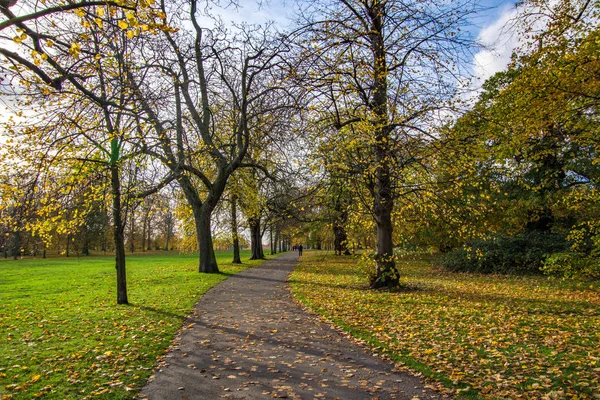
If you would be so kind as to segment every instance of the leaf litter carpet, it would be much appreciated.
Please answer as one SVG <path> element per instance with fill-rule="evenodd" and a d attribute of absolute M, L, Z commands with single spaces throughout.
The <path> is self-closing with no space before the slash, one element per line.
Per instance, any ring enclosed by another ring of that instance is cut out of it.
<path fill-rule="evenodd" d="M 342 333 L 323 322 L 318 317 L 303 310 L 293 300 L 286 283 L 287 277 L 298 261 L 297 253 L 291 252 L 268 261 L 259 267 L 251 268 L 231 277 L 206 293 L 197 304 L 156 371 L 142 391 L 139 397 L 152 400 L 165 399 L 190 400 L 231 398 L 236 399 L 262 399 L 277 398 L 300 399 L 425 399 L 438 398 L 435 393 L 425 388 L 419 378 L 402 372 L 393 372 L 393 364 L 371 354 L 368 350 L 348 340 Z"/>

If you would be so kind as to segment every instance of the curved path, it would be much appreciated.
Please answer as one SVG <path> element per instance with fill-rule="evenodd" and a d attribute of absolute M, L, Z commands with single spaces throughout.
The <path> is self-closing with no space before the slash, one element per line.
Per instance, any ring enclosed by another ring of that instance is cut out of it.
<path fill-rule="evenodd" d="M 222 398 L 251 399 L 285 398 L 294 399 L 427 399 L 437 397 L 434 393 L 425 389 L 419 379 L 408 374 L 392 372 L 393 365 L 368 353 L 361 347 L 349 341 L 340 333 L 311 314 L 304 311 L 293 301 L 286 284 L 287 277 L 297 263 L 297 255 L 291 252 L 264 263 L 261 267 L 251 268 L 229 278 L 206 293 L 197 304 L 162 364 L 142 390 L 140 397 L 150 399 L 218 399 Z"/>

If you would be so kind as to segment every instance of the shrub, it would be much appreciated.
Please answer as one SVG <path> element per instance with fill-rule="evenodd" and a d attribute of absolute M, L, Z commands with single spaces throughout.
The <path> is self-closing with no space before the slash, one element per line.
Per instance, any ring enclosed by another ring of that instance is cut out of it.
<path fill-rule="evenodd" d="M 373 287 L 378 279 L 377 270 L 377 262 L 374 254 L 365 252 L 361 256 L 358 261 L 358 266 L 361 271 L 368 280 L 369 284 L 369 287 Z M 394 256 L 396 263 L 398 260 L 397 255 Z M 396 269 L 398 267 L 396 264 Z"/>
<path fill-rule="evenodd" d="M 441 265 L 448 270 L 455 271 L 485 273 L 524 274 L 539 274 L 544 261 L 551 254 L 564 251 L 568 248 L 568 242 L 560 235 L 532 232 L 510 237 L 500 236 L 485 240 L 475 240 L 462 249 L 451 252 L 441 258 Z"/>
<path fill-rule="evenodd" d="M 367 277 L 370 287 L 374 283 L 377 278 L 376 267 L 376 262 L 373 257 L 373 254 L 367 252 L 363 252 L 358 261 L 358 265 L 363 275 Z"/>
<path fill-rule="evenodd" d="M 555 253 L 546 258 L 541 269 L 544 274 L 571 279 L 571 278 L 582 279 L 600 279 L 600 259 L 592 257 L 585 257 L 581 254 L 577 253 Z"/>

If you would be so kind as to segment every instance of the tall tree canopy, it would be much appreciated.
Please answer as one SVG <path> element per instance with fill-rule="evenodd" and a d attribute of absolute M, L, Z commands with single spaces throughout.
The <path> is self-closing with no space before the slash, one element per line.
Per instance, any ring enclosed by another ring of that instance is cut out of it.
<path fill-rule="evenodd" d="M 351 1 L 342 0 L 333 2 L 312 2 L 303 13 L 301 35 L 301 59 L 298 78 L 314 86 L 314 105 L 323 122 L 335 129 L 332 133 L 341 162 L 351 170 L 353 177 L 368 194 L 369 199 L 367 207 L 375 223 L 377 235 L 376 272 L 372 287 L 389 287 L 398 285 L 399 276 L 395 267 L 392 217 L 395 201 L 406 192 L 414 190 L 410 169 L 419 167 L 424 156 L 424 147 L 432 139 L 430 131 L 438 114 L 449 106 L 449 102 L 456 93 L 458 68 L 470 45 L 470 39 L 459 30 L 475 7 L 472 2 L 439 3 L 423 1 Z"/>

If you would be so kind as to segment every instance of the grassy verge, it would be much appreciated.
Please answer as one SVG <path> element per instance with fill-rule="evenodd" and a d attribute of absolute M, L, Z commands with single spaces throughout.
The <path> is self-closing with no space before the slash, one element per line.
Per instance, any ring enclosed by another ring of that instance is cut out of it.
<path fill-rule="evenodd" d="M 222 274 L 201 274 L 197 272 L 198 255 L 158 254 L 128 256 L 128 283 L 130 306 L 116 306 L 116 281 L 113 257 L 92 257 L 9 261 L 0 263 L 0 399 L 61 398 L 133 398 L 148 377 L 157 360 L 165 351 L 182 322 L 202 293 L 234 273 L 261 262 L 245 262 L 244 267 L 230 264 L 232 257 L 230 252 L 216 253 Z M 249 257 L 249 252 L 241 257 Z"/>
<path fill-rule="evenodd" d="M 539 277 L 519 277 L 449 273 L 432 267 L 428 260 L 406 260 L 399 263 L 404 288 L 395 292 L 374 291 L 367 289 L 365 275 L 354 258 L 334 256 L 316 252 L 308 252 L 291 278 L 292 289 L 299 300 L 356 336 L 389 355 L 398 362 L 439 382 L 442 390 L 463 397 L 499 399 L 504 398 L 554 399 L 566 398 L 589 399 L 600 398 L 600 290 L 598 283 L 571 282 Z"/>

